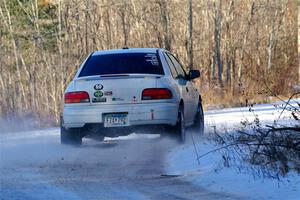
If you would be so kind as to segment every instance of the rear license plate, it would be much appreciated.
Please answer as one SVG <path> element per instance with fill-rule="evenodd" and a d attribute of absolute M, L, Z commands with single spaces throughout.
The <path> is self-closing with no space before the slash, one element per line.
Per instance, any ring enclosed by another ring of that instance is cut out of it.
<path fill-rule="evenodd" d="M 115 127 L 124 126 L 128 126 L 128 114 L 126 113 L 113 113 L 109 114 L 104 114 L 104 127 Z"/>

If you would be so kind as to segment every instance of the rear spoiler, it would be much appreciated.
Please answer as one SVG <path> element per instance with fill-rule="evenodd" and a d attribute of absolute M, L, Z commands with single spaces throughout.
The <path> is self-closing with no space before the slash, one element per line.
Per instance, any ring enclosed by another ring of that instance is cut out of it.
<path fill-rule="evenodd" d="M 103 75 L 99 75 L 89 76 L 80 77 L 76 78 L 77 81 L 81 80 L 90 81 L 94 80 L 109 79 L 116 79 L 133 78 L 159 78 L 163 77 L 163 75 L 157 74 L 107 74 Z"/>

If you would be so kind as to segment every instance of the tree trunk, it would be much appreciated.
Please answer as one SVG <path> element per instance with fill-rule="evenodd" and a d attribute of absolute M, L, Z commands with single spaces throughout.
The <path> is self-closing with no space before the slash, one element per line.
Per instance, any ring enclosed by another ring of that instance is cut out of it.
<path fill-rule="evenodd" d="M 218 80 L 221 87 L 223 86 L 223 78 L 222 80 L 223 67 L 221 57 L 221 0 L 218 0 L 218 2 L 215 8 L 215 15 L 214 19 L 215 25 L 214 35 L 215 45 L 215 61 L 218 67 Z"/>
<path fill-rule="evenodd" d="M 188 5 L 188 20 L 187 37 L 187 50 L 188 64 L 188 68 L 191 70 L 193 70 L 193 34 L 193 15 L 192 4 L 192 0 L 189 0 Z"/>
<path fill-rule="evenodd" d="M 164 48 L 167 50 L 171 51 L 171 38 L 169 24 L 169 18 L 168 11 L 167 2 L 166 0 L 162 0 L 158 2 L 158 3 L 160 7 L 161 17 L 161 21 L 163 28 L 163 36 Z"/>
<path fill-rule="evenodd" d="M 248 39 L 249 32 L 251 27 L 252 17 L 254 14 L 254 8 L 255 4 L 254 1 L 253 1 L 250 7 L 249 14 L 247 21 L 247 25 L 246 30 L 244 34 L 242 45 L 240 52 L 240 63 L 238 69 L 238 75 L 239 81 L 241 81 L 242 75 L 244 55 L 244 48 Z"/>

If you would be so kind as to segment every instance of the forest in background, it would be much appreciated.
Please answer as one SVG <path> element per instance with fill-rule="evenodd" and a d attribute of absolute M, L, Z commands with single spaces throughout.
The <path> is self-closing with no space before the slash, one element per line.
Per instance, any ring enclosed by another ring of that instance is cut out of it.
<path fill-rule="evenodd" d="M 23 119 L 30 119 L 38 125 L 55 124 L 59 121 L 64 90 L 85 57 L 91 52 L 95 50 L 129 47 L 162 47 L 176 54 L 187 69 L 191 68 L 200 70 L 202 74 L 198 82 L 206 107 L 213 105 L 233 106 L 242 104 L 269 101 L 270 97 L 279 95 L 284 99 L 294 92 L 295 87 L 299 82 L 300 67 L 298 62 L 297 39 L 298 30 L 297 21 L 297 0 L 291 0 L 0 0 L 0 117 L 6 125 L 16 120 L 21 124 Z"/>

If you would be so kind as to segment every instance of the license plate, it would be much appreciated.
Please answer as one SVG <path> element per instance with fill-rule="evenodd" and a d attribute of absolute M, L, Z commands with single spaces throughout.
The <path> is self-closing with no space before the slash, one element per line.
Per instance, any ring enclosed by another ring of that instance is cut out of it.
<path fill-rule="evenodd" d="M 104 127 L 115 127 L 124 126 L 128 126 L 128 118 L 127 113 L 112 113 L 110 114 L 105 114 L 104 117 Z"/>

